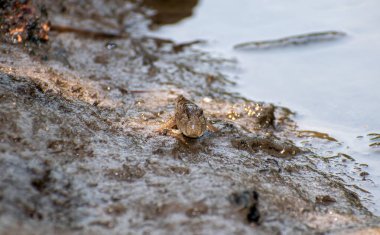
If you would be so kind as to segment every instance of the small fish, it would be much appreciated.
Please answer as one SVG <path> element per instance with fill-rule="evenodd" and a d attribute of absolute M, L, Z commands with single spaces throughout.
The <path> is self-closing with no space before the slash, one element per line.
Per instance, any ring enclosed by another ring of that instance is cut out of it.
<path fill-rule="evenodd" d="M 166 122 L 161 128 L 161 130 L 168 129 L 172 129 L 176 127 L 182 134 L 188 137 L 193 138 L 197 138 L 202 136 L 207 129 L 212 131 L 216 131 L 216 128 L 209 123 L 204 115 L 203 109 L 198 106 L 194 103 L 184 97 L 181 95 L 176 98 L 176 102 L 175 115 Z"/>

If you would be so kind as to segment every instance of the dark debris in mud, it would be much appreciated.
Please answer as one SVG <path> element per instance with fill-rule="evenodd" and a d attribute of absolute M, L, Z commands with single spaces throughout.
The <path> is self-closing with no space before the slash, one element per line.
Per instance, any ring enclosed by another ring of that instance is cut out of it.
<path fill-rule="evenodd" d="M 254 190 L 247 190 L 245 191 L 232 193 L 229 197 L 230 202 L 236 206 L 237 206 L 239 212 L 240 211 L 245 211 L 243 212 L 245 215 L 248 223 L 254 223 L 258 224 L 260 220 L 260 212 L 258 208 L 258 206 L 259 194 Z"/>
<path fill-rule="evenodd" d="M 45 6 L 38 1 L 31 1 L 27 0 L 23 1 L 16 0 L 0 1 L 0 36 L 0 41 L 16 44 L 30 44 L 30 45 L 43 43 L 49 40 L 48 33 L 50 29 L 50 24 L 47 18 L 47 10 Z"/>

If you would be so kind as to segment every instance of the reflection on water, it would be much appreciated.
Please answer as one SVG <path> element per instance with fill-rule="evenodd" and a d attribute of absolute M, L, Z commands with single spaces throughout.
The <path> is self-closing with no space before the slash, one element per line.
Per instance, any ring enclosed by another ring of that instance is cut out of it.
<path fill-rule="evenodd" d="M 240 43 L 234 46 L 234 49 L 248 50 L 263 49 L 269 49 L 285 47 L 290 46 L 294 46 L 305 45 L 314 43 L 319 42 L 331 41 L 339 39 L 347 35 L 343 32 L 329 31 L 323 32 L 317 32 L 302 34 L 300 35 L 290 36 L 278 39 L 274 39 L 262 41 L 256 41 L 250 42 Z"/>
<path fill-rule="evenodd" d="M 322 139 L 326 139 L 325 140 L 337 142 L 338 141 L 334 138 L 330 136 L 326 133 L 319 132 L 315 131 L 301 130 L 303 131 L 297 131 L 297 136 L 300 137 L 310 137 Z"/>
<path fill-rule="evenodd" d="M 168 24 L 172 24 L 176 23 L 185 18 L 192 16 L 193 12 L 193 8 L 198 4 L 198 0 L 180 0 L 182 1 L 174 0 L 143 0 L 143 4 L 150 8 L 150 9 L 154 9 L 155 12 L 152 18 L 152 27 L 160 26 Z"/>
<path fill-rule="evenodd" d="M 339 153 L 355 158 L 355 163 L 352 170 L 347 170 L 348 174 L 361 177 L 364 170 L 369 173 L 357 185 L 372 193 L 371 202 L 367 203 L 371 210 L 380 215 L 380 147 L 376 146 L 377 141 L 368 133 L 378 133 L 380 129 L 380 71 L 378 63 L 380 54 L 380 29 L 377 24 L 380 20 L 380 0 L 346 0 L 335 2 L 328 0 L 313 1 L 253 0 L 222 1 L 218 0 L 206 0 L 200 2 L 193 17 L 174 25 L 161 27 L 154 35 L 181 41 L 190 41 L 198 39 L 209 40 L 209 46 L 203 49 L 225 56 L 237 58 L 241 69 L 236 89 L 245 96 L 255 100 L 270 102 L 288 107 L 297 113 L 296 119 L 299 126 L 300 132 L 304 145 L 309 138 L 311 142 L 320 141 L 326 151 L 318 154 L 334 157 Z M 333 41 L 320 44 L 313 44 L 306 47 L 288 47 L 275 50 L 247 51 L 234 50 L 232 46 L 245 41 L 261 41 L 271 38 L 281 38 L 288 35 L 296 35 L 308 32 L 322 32 L 327 30 L 334 30 L 347 33 L 347 37 L 343 40 Z"/>
<path fill-rule="evenodd" d="M 378 133 L 370 133 L 366 136 L 369 136 L 371 141 L 373 142 L 368 145 L 371 147 L 376 147 L 380 146 L 380 134 Z"/>

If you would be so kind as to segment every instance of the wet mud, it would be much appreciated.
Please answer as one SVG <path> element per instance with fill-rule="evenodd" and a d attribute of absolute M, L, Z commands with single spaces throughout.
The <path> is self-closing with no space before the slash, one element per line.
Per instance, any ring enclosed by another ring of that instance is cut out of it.
<path fill-rule="evenodd" d="M 329 233 L 378 231 L 379 218 L 373 215 L 362 203 L 364 192 L 352 185 L 366 176 L 352 176 L 345 170 L 351 163 L 344 155 L 328 158 L 316 155 L 311 145 L 302 145 L 291 112 L 285 108 L 246 99 L 228 91 L 233 82 L 220 72 L 222 68 L 234 66 L 235 62 L 193 49 L 191 42 L 177 43 L 170 40 L 147 37 L 145 33 L 151 21 L 150 6 L 133 1 L 115 1 L 88 0 L 79 2 L 58 1 L 53 4 L 41 1 L 25 1 L 31 8 L 44 6 L 51 29 L 47 40 L 37 42 L 28 37 L 17 43 L 7 40 L 10 35 L 1 34 L 0 58 L 0 234 L 171 234 L 180 232 L 186 234 L 236 234 L 259 233 L 266 234 Z M 184 95 L 201 107 L 208 119 L 219 131 L 213 132 L 207 131 L 201 138 L 179 140 L 173 136 L 160 134 L 157 130 L 174 112 L 177 95 Z"/>

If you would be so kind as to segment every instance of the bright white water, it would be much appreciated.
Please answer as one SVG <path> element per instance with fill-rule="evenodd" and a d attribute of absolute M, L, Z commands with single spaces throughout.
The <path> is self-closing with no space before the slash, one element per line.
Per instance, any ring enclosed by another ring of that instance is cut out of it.
<path fill-rule="evenodd" d="M 380 150 L 369 146 L 370 142 L 367 134 L 373 132 L 380 133 L 380 0 L 344 0 L 338 1 L 322 0 L 316 1 L 294 0 L 290 1 L 278 0 L 204 0 L 199 3 L 193 16 L 177 24 L 161 27 L 154 35 L 181 41 L 190 41 L 198 39 L 206 39 L 209 43 L 205 49 L 228 58 L 233 57 L 237 59 L 241 70 L 239 74 L 237 91 L 249 98 L 273 103 L 288 107 L 297 112 L 297 121 L 301 130 L 310 130 L 328 133 L 344 145 L 335 151 L 342 151 L 354 157 L 358 162 L 369 164 L 367 170 L 373 183 L 364 182 L 362 186 L 373 194 L 369 209 L 380 215 Z M 349 36 L 339 41 L 318 43 L 310 45 L 258 51 L 235 51 L 232 46 L 242 42 L 274 39 L 299 34 L 328 30 L 345 31 Z"/>

